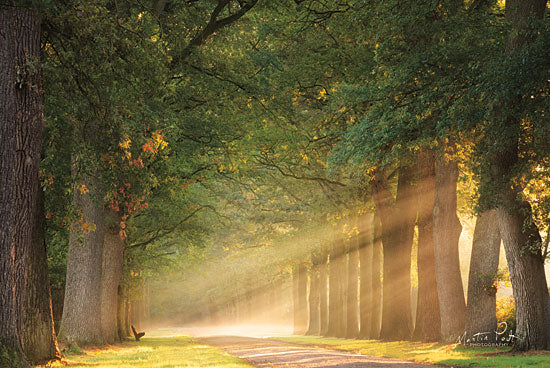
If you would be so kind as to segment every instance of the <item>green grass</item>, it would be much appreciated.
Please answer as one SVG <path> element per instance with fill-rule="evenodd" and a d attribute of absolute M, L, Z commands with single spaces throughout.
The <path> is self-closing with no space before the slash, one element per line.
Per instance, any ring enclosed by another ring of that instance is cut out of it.
<path fill-rule="evenodd" d="M 185 367 L 208 368 L 251 368 L 251 366 L 217 348 L 201 344 L 191 338 L 183 336 L 147 336 L 138 341 L 129 341 L 98 349 L 83 349 L 83 354 L 76 354 L 69 352 L 64 352 L 66 359 L 65 364 L 57 362 L 45 367 L 92 368 L 180 368 Z"/>
<path fill-rule="evenodd" d="M 179 368 L 187 367 L 206 368 L 252 368 L 251 366 L 217 348 L 201 344 L 192 338 L 184 336 L 171 336 L 168 330 L 160 330 L 145 337 L 139 342 L 129 341 L 102 348 L 85 348 L 79 353 L 79 349 L 74 348 L 65 352 L 66 363 L 57 362 L 47 366 L 54 368 L 68 367 L 73 368 Z M 355 340 L 301 336 L 274 337 L 278 340 L 360 353 L 367 355 L 381 356 L 413 361 L 440 364 L 457 367 L 492 367 L 496 368 L 513 367 L 525 367 L 550 368 L 550 352 L 535 354 L 510 354 L 507 348 L 467 348 L 441 344 L 404 341 L 394 342 L 383 342 L 376 340 Z"/>
<path fill-rule="evenodd" d="M 550 352 L 538 354 L 513 354 L 509 353 L 510 348 L 466 348 L 453 345 L 404 341 L 392 342 L 384 342 L 377 340 L 357 340 L 308 336 L 294 336 L 290 337 L 278 337 L 274 338 L 282 341 L 330 348 L 339 350 L 350 351 L 367 355 L 380 356 L 413 361 L 464 367 L 493 367 L 497 368 L 524 367 L 550 368 Z"/>

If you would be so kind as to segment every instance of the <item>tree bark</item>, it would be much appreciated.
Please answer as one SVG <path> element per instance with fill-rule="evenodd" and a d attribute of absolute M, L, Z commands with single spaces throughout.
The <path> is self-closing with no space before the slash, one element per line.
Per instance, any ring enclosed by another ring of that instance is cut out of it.
<path fill-rule="evenodd" d="M 37 191 L 36 217 L 34 223 L 32 237 L 32 243 L 26 288 L 26 300 L 24 316 L 24 328 L 27 332 L 24 336 L 24 351 L 29 361 L 37 365 L 62 356 L 57 345 L 57 340 L 54 329 L 52 303 L 48 272 L 45 236 L 45 225 L 44 194 L 40 186 Z"/>
<path fill-rule="evenodd" d="M 343 284 L 341 280 L 344 268 L 345 246 L 344 241 L 340 236 L 332 245 L 330 256 L 329 271 L 329 306 L 328 327 L 327 336 L 344 337 L 346 328 L 345 324 L 344 313 L 345 300 L 343 297 L 343 292 L 342 288 Z"/>
<path fill-rule="evenodd" d="M 2 244 L 0 249 L 3 261 L 2 268 L 2 288 L 9 289 L 2 292 L 2 315 L 0 342 L 0 361 L 10 367 L 29 366 L 22 349 L 25 340 L 23 326 L 29 256 L 32 245 L 32 234 L 35 217 L 43 123 L 43 105 L 41 75 L 40 52 L 41 21 L 35 12 L 21 8 L 4 9 L 1 12 L 0 37 L 2 41 L 2 50 L 1 63 L 3 74 L 0 84 L 3 99 L 1 116 L 2 132 L 2 176 L 5 176 L 0 189 L 3 194 L 1 202 L 5 210 L 1 220 L 6 223 L 1 230 Z"/>
<path fill-rule="evenodd" d="M 303 335 L 307 330 L 308 315 L 307 306 L 307 270 L 304 264 L 300 263 L 295 268 L 295 272 L 293 275 L 293 284 L 295 288 L 294 295 L 294 334 Z"/>
<path fill-rule="evenodd" d="M 118 294 L 117 317 L 118 338 L 122 340 L 129 336 L 129 332 L 127 324 L 127 315 L 128 311 L 127 302 L 127 298 L 124 294 L 124 287 L 121 285 L 119 285 Z"/>
<path fill-rule="evenodd" d="M 16 127 L 17 104 L 15 87 L 16 83 L 16 76 L 15 49 L 14 42 L 15 36 L 14 18 L 18 9 L 0 9 L 0 66 L 2 70 L 0 74 L 0 94 L 3 100 L 0 106 L 0 173 L 0 219 L 0 281 L 0 365 L 8 367 L 29 367 L 24 357 L 20 333 L 16 327 L 17 311 L 19 307 L 15 302 L 14 257 L 14 245 L 13 241 L 15 212 L 14 201 L 15 194 L 13 189 L 16 183 L 15 175 Z"/>
<path fill-rule="evenodd" d="M 130 300 L 129 295 L 126 295 L 126 297 L 124 301 L 125 309 L 124 320 L 123 329 L 124 327 L 125 336 L 130 336 L 131 334 L 131 304 Z"/>
<path fill-rule="evenodd" d="M 346 338 L 357 338 L 359 335 L 359 309 L 358 299 L 359 277 L 359 240 L 357 234 L 353 234 L 349 243 L 348 259 L 347 282 L 347 293 L 346 297 L 347 301 L 346 304 L 347 308 L 346 315 L 347 322 L 346 323 Z"/>
<path fill-rule="evenodd" d="M 413 198 L 414 188 L 413 184 L 415 171 L 413 167 L 401 165 L 399 169 L 399 173 L 396 199 L 393 198 L 384 170 L 378 170 L 372 183 L 373 198 L 380 217 L 382 232 L 382 241 L 384 257 L 383 272 L 383 294 L 381 338 L 387 340 L 399 340 L 410 339 L 412 332 L 411 289 L 410 273 L 412 244 L 416 214 Z"/>
<path fill-rule="evenodd" d="M 540 251 L 535 252 L 528 247 L 541 244 L 540 234 L 532 222 L 530 205 L 526 202 L 518 203 L 517 193 L 507 198 L 507 202 L 522 207 L 509 210 L 501 206 L 497 210 L 502 239 L 504 244 L 513 290 L 516 309 L 516 334 L 519 338 L 515 345 L 515 350 L 550 349 L 550 300 L 544 267 L 544 259 Z M 529 227 L 524 225 L 530 223 Z"/>
<path fill-rule="evenodd" d="M 477 218 L 474 233 L 470 265 L 468 288 L 467 306 L 466 333 L 468 337 L 478 333 L 482 333 L 491 332 L 491 333 L 483 336 L 486 342 L 495 342 L 496 336 L 493 332 L 497 330 L 496 307 L 496 298 L 497 288 L 495 279 L 498 269 L 501 239 L 500 238 L 498 219 L 497 214 L 495 210 L 489 210 L 481 213 Z"/>
<path fill-rule="evenodd" d="M 105 224 L 102 263 L 101 294 L 101 322 L 102 334 L 105 342 L 111 344 L 119 340 L 117 321 L 118 297 L 118 289 L 123 270 L 123 242 L 119 234 L 120 228 L 119 224 L 121 220 L 119 215 L 115 212 L 111 210 L 105 212 Z"/>
<path fill-rule="evenodd" d="M 456 191 L 459 172 L 457 163 L 446 158 L 445 153 L 441 152 L 436 159 L 435 170 L 435 191 L 433 217 L 434 225 L 433 229 L 436 278 L 440 309 L 441 323 L 441 337 L 444 342 L 455 342 L 464 331 L 465 325 L 465 302 L 459 260 L 458 243 L 462 227 L 457 215 L 457 196 Z M 454 149 L 447 144 L 444 149 Z"/>
<path fill-rule="evenodd" d="M 298 267 L 298 272 L 299 276 L 298 281 L 298 285 L 299 301 L 298 299 L 299 307 L 299 330 L 300 334 L 304 334 L 307 330 L 308 318 L 307 288 L 308 282 L 307 269 L 305 264 L 301 263 Z"/>
<path fill-rule="evenodd" d="M 417 190 L 418 196 L 418 217 L 417 221 L 418 231 L 418 297 L 415 330 L 412 338 L 426 342 L 439 340 L 441 327 L 440 313 L 435 270 L 434 245 L 433 222 L 433 217 L 435 182 L 435 158 L 432 151 L 423 151 L 418 158 L 419 178 Z"/>
<path fill-rule="evenodd" d="M 14 221 L 13 246 L 15 250 L 15 291 L 17 310 L 16 319 L 17 329 L 22 333 L 20 337 L 24 345 L 23 315 L 26 298 L 26 286 L 28 271 L 29 256 L 32 245 L 32 239 L 33 223 L 36 217 L 36 198 L 38 186 L 38 176 L 42 141 L 43 119 L 43 103 L 41 78 L 40 53 L 41 21 L 34 12 L 23 10 L 14 11 L 15 52 L 17 76 L 16 83 L 16 138 L 14 202 L 15 214 Z"/>
<path fill-rule="evenodd" d="M 326 336 L 328 331 L 329 306 L 328 291 L 328 281 L 329 283 L 328 274 L 328 266 L 327 262 L 328 258 L 328 254 L 327 249 L 325 245 L 323 245 L 321 251 L 320 275 L 320 313 L 320 336 Z"/>
<path fill-rule="evenodd" d="M 293 327 L 293 334 L 299 334 L 300 328 L 299 321 L 300 317 L 299 306 L 299 280 L 297 266 L 294 266 L 292 270 L 292 305 Z"/>
<path fill-rule="evenodd" d="M 373 254 L 372 231 L 372 214 L 365 214 L 358 220 L 360 265 L 360 328 L 359 337 L 363 339 L 370 339 L 372 334 L 372 319 L 373 297 L 372 293 L 373 285 Z"/>
<path fill-rule="evenodd" d="M 380 337 L 382 305 L 382 290 L 383 288 L 381 279 L 382 273 L 383 252 L 382 241 L 382 231 L 379 217 L 376 213 L 373 219 L 373 233 L 374 237 L 373 241 L 372 274 L 372 295 L 371 330 L 371 339 L 377 339 Z"/>
<path fill-rule="evenodd" d="M 82 222 L 76 221 L 72 224 L 69 239 L 69 250 L 67 260 L 67 268 L 65 297 L 59 339 L 80 344 L 100 344 L 104 342 L 101 329 L 101 289 L 102 255 L 104 236 L 104 214 L 103 201 L 104 195 L 98 179 L 89 175 L 84 175 L 82 179 L 89 192 L 85 194 L 80 192 L 80 188 L 74 188 L 73 199 L 74 207 L 82 211 Z"/>
<path fill-rule="evenodd" d="M 322 261 L 322 257 L 318 253 L 316 254 L 314 253 L 312 257 L 312 265 L 310 275 L 309 302 L 309 323 L 306 335 L 320 335 L 320 266 Z"/>

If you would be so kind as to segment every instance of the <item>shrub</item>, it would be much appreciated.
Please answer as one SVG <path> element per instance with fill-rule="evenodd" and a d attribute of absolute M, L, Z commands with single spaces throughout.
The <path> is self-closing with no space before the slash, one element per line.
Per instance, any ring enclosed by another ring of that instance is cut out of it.
<path fill-rule="evenodd" d="M 508 331 L 515 331 L 516 327 L 516 322 L 515 305 L 513 297 L 509 297 L 503 296 L 505 297 L 498 298 L 496 304 L 496 316 L 498 322 L 506 322 Z"/>

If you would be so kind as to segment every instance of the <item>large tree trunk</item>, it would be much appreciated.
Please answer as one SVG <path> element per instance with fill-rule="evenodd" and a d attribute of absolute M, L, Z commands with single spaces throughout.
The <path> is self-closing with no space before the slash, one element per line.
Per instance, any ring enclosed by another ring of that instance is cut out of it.
<path fill-rule="evenodd" d="M 117 324 L 118 294 L 118 289 L 123 269 L 123 242 L 119 234 L 120 228 L 120 216 L 113 211 L 106 211 L 103 251 L 101 287 L 101 322 L 102 334 L 105 342 L 110 344 L 119 340 Z"/>
<path fill-rule="evenodd" d="M 358 220 L 360 265 L 360 330 L 359 337 L 363 339 L 370 339 L 372 334 L 372 308 L 373 301 L 372 297 L 373 277 L 372 270 L 373 266 L 372 262 L 373 255 L 372 232 L 372 214 L 365 214 Z"/>
<path fill-rule="evenodd" d="M 521 350 L 550 348 L 550 303 L 544 268 L 544 261 L 540 247 L 540 233 L 533 222 L 530 205 L 521 199 L 522 188 L 517 183 L 513 183 L 514 170 L 519 160 L 518 144 L 523 122 L 521 107 L 521 96 L 512 96 L 505 107 L 503 115 L 498 118 L 504 125 L 493 127 L 501 133 L 501 139 L 494 155 L 491 175 L 497 184 L 497 197 L 500 201 L 497 211 L 500 231 L 507 257 L 516 308 L 517 329 L 516 334 L 520 338 L 516 341 L 515 348 Z M 508 0 L 506 4 L 506 18 L 511 26 L 508 38 L 507 53 L 516 54 L 538 34 L 533 31 L 536 20 L 543 18 L 547 3 L 547 0 Z"/>
<path fill-rule="evenodd" d="M 418 196 L 418 217 L 417 221 L 418 231 L 418 297 L 415 330 L 413 336 L 416 339 L 424 341 L 439 341 L 440 335 L 441 323 L 435 271 L 434 245 L 433 230 L 433 216 L 435 181 L 435 159 L 432 152 L 427 151 L 420 154 L 418 158 L 419 178 L 417 190 Z"/>
<path fill-rule="evenodd" d="M 416 213 L 413 198 L 414 188 L 413 184 L 415 169 L 410 166 L 400 166 L 399 173 L 396 199 L 394 201 L 384 170 L 378 170 L 372 183 L 373 191 L 373 198 L 379 213 L 382 229 L 382 240 L 384 257 L 383 272 L 383 295 L 382 324 L 380 338 L 387 340 L 399 340 L 410 339 L 412 332 L 411 289 L 410 275 L 412 246 Z"/>
<path fill-rule="evenodd" d="M 522 190 L 519 186 L 501 183 L 499 190 L 500 204 L 496 211 L 498 217 L 500 233 L 504 246 L 509 269 L 516 309 L 516 319 L 517 323 L 515 335 L 519 337 L 515 342 L 515 350 L 546 349 L 550 348 L 550 299 L 545 274 L 544 265 L 545 261 L 540 248 L 542 242 L 537 226 L 533 223 L 531 205 L 521 199 Z M 493 169 L 504 183 L 510 183 L 511 179 L 509 175 L 518 159 L 517 145 L 507 142 L 508 146 L 504 145 L 500 147 L 503 151 L 495 157 L 495 163 Z M 516 136 L 510 142 L 517 142 L 519 133 L 516 129 Z"/>
<path fill-rule="evenodd" d="M 320 275 L 320 285 L 319 289 L 320 299 L 319 303 L 320 305 L 320 313 L 319 311 L 320 319 L 320 335 L 325 336 L 328 330 L 329 307 L 328 290 L 328 263 L 327 265 L 328 254 L 327 249 L 325 245 L 323 245 L 321 251 Z"/>
<path fill-rule="evenodd" d="M 0 280 L 0 365 L 4 367 L 23 367 L 28 366 L 23 355 L 22 345 L 19 332 L 16 327 L 17 311 L 19 307 L 15 302 L 14 285 L 14 253 L 13 242 L 15 210 L 14 205 L 15 168 L 16 134 L 16 111 L 17 106 L 15 97 L 16 73 L 14 38 L 16 37 L 14 27 L 14 17 L 18 10 L 10 9 L 0 9 L 0 67 L 2 71 L 0 75 L 0 94 L 3 100 L 0 106 L 0 173 L 0 219 Z"/>
<path fill-rule="evenodd" d="M 307 330 L 308 315 L 307 306 L 307 269 L 303 263 L 301 263 L 295 267 L 295 272 L 293 275 L 294 286 L 296 289 L 294 292 L 294 334 L 303 335 Z"/>
<path fill-rule="evenodd" d="M 330 255 L 329 272 L 329 306 L 328 327 L 327 336 L 344 337 L 346 329 L 344 315 L 345 300 L 343 297 L 344 292 L 341 280 L 344 268 L 345 248 L 344 240 L 340 237 L 333 242 Z"/>
<path fill-rule="evenodd" d="M 375 215 L 373 219 L 373 233 L 374 237 L 373 241 L 372 274 L 372 308 L 371 315 L 371 339 L 378 339 L 380 335 L 381 323 L 382 301 L 382 280 L 381 282 L 382 272 L 383 253 L 382 246 L 382 231 L 379 216 Z"/>
<path fill-rule="evenodd" d="M 508 204 L 513 203 L 515 207 L 499 207 L 497 210 L 502 239 L 504 244 L 513 290 L 513 294 L 515 302 L 517 327 L 515 335 L 519 337 L 515 344 L 516 350 L 545 349 L 550 349 L 550 299 L 545 275 L 544 262 L 540 249 L 535 251 L 528 246 L 540 246 L 541 242 L 539 233 L 531 218 L 530 206 L 526 202 L 518 203 L 517 194 L 513 193 L 507 200 Z M 526 222 L 531 225 L 525 226 Z"/>
<path fill-rule="evenodd" d="M 15 210 L 13 239 L 15 252 L 15 288 L 16 302 L 18 306 L 16 318 L 17 328 L 21 333 L 21 338 L 24 344 L 23 315 L 26 296 L 26 280 L 28 275 L 27 271 L 32 240 L 33 223 L 35 219 L 37 191 L 39 187 L 38 176 L 41 151 L 43 123 L 43 106 L 40 59 L 41 21 L 34 12 L 22 10 L 15 12 L 14 17 L 16 67 L 19 72 L 16 84 L 16 102 L 17 106 L 16 125 L 15 183 L 14 206 Z"/>
<path fill-rule="evenodd" d="M 455 342 L 464 331 L 465 325 L 465 302 L 459 260 L 458 243 L 462 227 L 457 215 L 457 182 L 459 173 L 457 163 L 446 158 L 445 153 L 441 152 L 436 159 L 435 171 L 436 175 L 435 186 L 435 194 L 433 215 L 434 225 L 433 229 L 435 248 L 434 248 L 437 288 L 439 298 L 441 322 L 441 337 L 444 342 Z"/>
<path fill-rule="evenodd" d="M 493 332 L 497 330 L 496 309 L 496 296 L 497 288 L 495 278 L 498 270 L 500 247 L 501 242 L 497 214 L 495 210 L 489 210 L 481 213 L 477 218 L 474 233 L 470 265 L 468 288 L 466 331 L 468 337 L 480 333 L 490 333 L 482 336 L 483 339 L 487 338 L 486 342 L 495 342 L 496 336 Z"/>
<path fill-rule="evenodd" d="M 33 228 L 32 241 L 26 289 L 26 300 L 24 316 L 24 330 L 28 332 L 24 336 L 24 350 L 28 359 L 35 364 L 43 363 L 61 356 L 57 345 L 57 341 L 54 329 L 51 294 L 50 289 L 45 238 L 45 227 L 44 194 L 40 187 L 37 191 L 36 217 Z"/>
<path fill-rule="evenodd" d="M 2 132 L 2 167 L 1 205 L 5 209 L 1 221 L 6 223 L 1 229 L 2 244 L 0 249 L 2 256 L 2 287 L 1 300 L 0 345 L 0 361 L 9 367 L 28 366 L 22 350 L 24 339 L 23 320 L 26 297 L 26 286 L 29 255 L 32 244 L 33 223 L 35 219 L 36 201 L 43 123 L 43 108 L 40 54 L 41 23 L 36 13 L 22 8 L 5 9 L 1 11 L 0 25 L 2 78 L 0 84 L 3 99 L 1 116 Z"/>
<path fill-rule="evenodd" d="M 347 307 L 346 316 L 347 321 L 346 324 L 346 338 L 357 338 L 359 334 L 359 323 L 358 319 L 359 315 L 358 293 L 359 281 L 359 243 L 358 234 L 353 234 L 350 240 L 348 255 L 347 288 L 346 303 Z"/>
<path fill-rule="evenodd" d="M 90 192 L 82 194 L 80 188 L 74 188 L 73 206 L 82 212 L 82 222 L 78 221 L 72 224 L 69 239 L 69 250 L 67 260 L 66 286 L 62 320 L 59 336 L 60 340 L 82 344 L 100 344 L 104 342 L 101 330 L 101 289 L 102 255 L 104 236 L 104 223 L 103 192 L 100 188 L 99 180 L 95 177 L 84 175 L 83 180 L 84 184 Z"/>
<path fill-rule="evenodd" d="M 312 266 L 310 274 L 309 303 L 309 323 L 306 335 L 316 335 L 320 334 L 320 266 L 322 261 L 322 257 L 317 253 L 312 255 Z"/>

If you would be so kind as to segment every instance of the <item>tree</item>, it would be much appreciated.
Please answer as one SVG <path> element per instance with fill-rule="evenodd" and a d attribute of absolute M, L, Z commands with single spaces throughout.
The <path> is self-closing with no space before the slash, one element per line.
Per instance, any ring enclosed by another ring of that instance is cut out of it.
<path fill-rule="evenodd" d="M 372 325 L 373 293 L 373 218 L 373 214 L 364 214 L 359 217 L 357 224 L 359 233 L 358 236 L 359 245 L 360 267 L 360 301 L 359 305 L 360 311 L 360 328 L 359 337 L 365 339 L 370 339 L 374 329 Z"/>
<path fill-rule="evenodd" d="M 381 226 L 379 216 L 375 213 L 373 221 L 373 247 L 372 270 L 372 309 L 370 326 L 371 324 L 371 338 L 378 339 L 380 335 L 382 304 L 382 267 L 383 257 L 382 234 Z"/>
<path fill-rule="evenodd" d="M 433 216 L 435 189 L 435 159 L 433 151 L 426 150 L 418 154 L 418 182 L 417 186 L 418 206 L 418 216 L 417 220 L 418 236 L 418 298 L 415 328 L 413 335 L 414 339 L 419 339 L 423 341 L 439 341 L 441 322 L 435 270 Z"/>
<path fill-rule="evenodd" d="M 320 322 L 320 308 L 321 290 L 323 290 L 321 287 L 320 267 L 322 266 L 322 259 L 321 254 L 315 252 L 312 256 L 312 264 L 310 272 L 309 303 L 309 323 L 306 335 L 319 335 L 321 327 Z"/>
<path fill-rule="evenodd" d="M 386 170 L 380 169 L 376 171 L 372 183 L 372 195 L 380 217 L 382 232 L 382 243 L 384 255 L 383 270 L 383 297 L 381 338 L 395 340 L 409 339 L 412 333 L 411 290 L 410 272 L 411 266 L 411 256 L 414 225 L 416 214 L 413 198 L 414 188 L 413 184 L 415 171 L 414 166 L 402 164 L 398 170 L 397 198 L 393 197 L 386 175 Z"/>
<path fill-rule="evenodd" d="M 104 235 L 104 192 L 98 179 L 91 174 L 86 174 L 81 188 L 74 187 L 73 191 L 75 207 L 82 211 L 81 217 L 71 225 L 67 266 L 67 277 L 62 321 L 58 338 L 73 343 L 102 345 L 104 341 L 101 329 L 101 294 L 102 258 Z"/>
<path fill-rule="evenodd" d="M 23 8 L 10 8 L 2 7 L 2 68 L 6 73 L 2 80 L 2 90 L 5 94 L 6 100 L 2 115 L 2 142 L 7 144 L 2 153 L 2 172 L 7 173 L 1 187 L 3 208 L 5 208 L 6 224 L 1 233 L 2 275 L 2 339 L 1 337 L 2 363 L 16 367 L 28 365 L 22 350 L 24 339 L 23 322 L 29 254 L 32 246 L 32 233 L 35 217 L 38 182 L 38 172 L 43 122 L 43 109 L 40 58 L 40 41 L 41 31 L 39 14 L 34 11 Z"/>
<path fill-rule="evenodd" d="M 26 290 L 26 301 L 24 315 L 24 327 L 25 333 L 24 349 L 26 357 L 34 364 L 43 363 L 61 357 L 54 328 L 51 293 L 47 264 L 47 260 L 45 236 L 45 227 L 44 192 L 40 186 L 37 192 L 36 217 L 34 223 L 32 237 L 32 247 L 30 252 Z"/>
<path fill-rule="evenodd" d="M 0 110 L 1 116 L 0 126 L 1 132 L 1 156 L 0 166 L 3 174 L 0 178 L 0 209 L 3 220 L 0 224 L 0 250 L 2 257 L 0 263 L 1 291 L 0 298 L 0 342 L 1 364 L 8 366 L 25 366 L 20 335 L 16 327 L 17 306 L 15 302 L 14 287 L 14 261 L 13 256 L 14 206 L 13 206 L 15 178 L 15 145 L 16 127 L 14 123 L 16 115 L 15 86 L 16 77 L 14 40 L 15 34 L 13 21 L 14 17 L 13 11 L 2 8 L 0 12 L 0 23 L 2 40 L 0 51 L 0 65 L 5 72 L 0 78 L 0 88 L 4 101 Z"/>
<path fill-rule="evenodd" d="M 484 211 L 477 217 L 472 247 L 468 287 L 466 325 L 466 332 L 468 336 L 497 330 L 496 307 L 496 299 L 498 276 L 497 274 L 498 270 L 501 241 L 497 215 L 495 210 Z M 483 336 L 494 340 L 494 334 Z"/>
<path fill-rule="evenodd" d="M 333 242 L 330 253 L 329 272 L 329 299 L 328 326 L 327 335 L 337 337 L 345 337 L 346 331 L 345 309 L 346 301 L 344 297 L 345 290 L 344 289 L 345 285 L 341 280 L 346 277 L 345 268 L 345 243 L 341 234 L 336 234 L 337 238 Z"/>
<path fill-rule="evenodd" d="M 321 247 L 320 263 L 319 267 L 320 279 L 319 283 L 320 283 L 319 293 L 320 295 L 320 310 L 319 314 L 320 324 L 319 334 L 326 337 L 328 328 L 329 313 L 328 296 L 328 265 L 327 261 L 328 257 L 327 246 L 323 243 Z"/>
<path fill-rule="evenodd" d="M 307 284 L 308 280 L 307 275 L 307 269 L 304 263 L 300 262 L 295 268 L 293 274 L 294 300 L 294 334 L 300 335 L 306 333 L 308 326 L 308 315 L 307 292 Z"/>
<path fill-rule="evenodd" d="M 457 162 L 451 158 L 453 146 L 449 144 L 444 144 L 444 151 L 437 154 L 435 161 L 435 173 L 433 223 L 433 231 L 435 268 L 441 320 L 441 339 L 446 342 L 454 342 L 463 333 L 465 325 L 466 308 L 459 262 L 458 243 L 462 227 L 457 215 L 457 182 L 459 173 Z"/>
<path fill-rule="evenodd" d="M 548 289 L 544 272 L 544 260 L 540 247 L 541 241 L 539 232 L 531 217 L 532 213 L 530 204 L 521 198 L 522 184 L 512 180 L 517 173 L 514 169 L 519 166 L 521 153 L 518 147 L 521 134 L 522 121 L 521 101 L 528 97 L 519 95 L 517 89 L 512 87 L 499 105 L 495 107 L 496 113 L 491 121 L 489 129 L 499 132 L 497 139 L 491 134 L 494 146 L 490 157 L 491 169 L 489 173 L 496 192 L 498 221 L 508 263 L 516 307 L 517 329 L 516 333 L 519 337 L 515 344 L 516 350 L 547 349 L 550 345 L 550 305 Z M 506 1 L 505 16 L 510 25 L 506 45 L 506 54 L 512 58 L 523 58 L 522 51 L 529 47 L 537 36 L 533 31 L 536 27 L 536 20 L 541 19 L 545 12 L 547 2 L 542 0 L 521 2 L 517 1 Z"/>
<path fill-rule="evenodd" d="M 111 344 L 120 340 L 117 318 L 120 280 L 123 272 L 123 251 L 124 245 L 120 233 L 120 225 L 121 219 L 115 211 L 111 210 L 105 214 L 105 224 L 102 261 L 101 292 L 101 323 L 102 335 L 106 343 Z"/>
<path fill-rule="evenodd" d="M 348 254 L 347 285 L 347 299 L 346 304 L 347 308 L 346 313 L 346 327 L 347 325 L 346 334 L 346 338 L 357 338 L 359 334 L 359 319 L 358 321 L 359 313 L 358 293 L 359 283 L 359 246 L 358 229 L 355 225 L 351 230 L 351 236 L 349 240 Z"/>
<path fill-rule="evenodd" d="M 72 176 L 79 190 L 89 190 L 91 194 L 73 202 L 74 212 L 96 209 L 95 223 L 76 220 L 76 228 L 83 227 L 85 241 L 93 241 L 87 235 L 96 233 L 94 249 L 101 250 L 103 237 L 100 233 L 104 200 L 113 199 L 113 192 L 128 184 L 132 183 L 133 205 L 146 204 L 140 199 L 150 194 L 152 187 L 158 186 L 158 178 L 151 175 L 132 176 L 136 172 L 127 166 L 143 166 L 147 156 L 157 152 L 156 144 L 164 123 L 172 123 L 170 115 L 181 106 L 173 107 L 171 99 L 179 73 L 190 68 L 186 61 L 209 37 L 245 15 L 257 2 L 253 1 L 244 4 L 231 1 L 220 1 L 215 4 L 191 3 L 166 9 L 160 1 L 154 9 L 160 18 L 150 15 L 147 8 L 123 1 L 114 7 L 108 2 L 86 2 L 68 6 L 60 14 L 52 14 L 48 23 L 50 34 L 48 54 L 64 82 L 51 85 L 52 89 L 61 89 L 60 93 L 74 101 L 74 108 L 58 111 L 53 121 L 78 121 L 72 152 L 77 174 Z M 86 341 L 92 337 L 84 331 L 91 332 L 95 327 L 83 328 L 69 326 L 76 323 L 76 318 L 69 318 L 68 309 L 77 310 L 80 297 L 96 295 L 94 282 L 86 284 L 95 290 L 76 296 L 69 292 L 65 301 L 65 315 L 62 332 L 73 330 L 72 339 Z M 86 262 L 74 262 L 75 251 L 70 250 L 68 259 L 69 275 L 86 274 L 86 270 L 78 268 L 84 264 L 95 264 L 88 271 L 97 270 L 102 262 L 96 252 L 90 252 Z M 115 277 L 103 284 L 103 293 L 114 305 L 118 287 Z M 107 268 L 105 274 L 117 275 L 122 267 L 122 257 L 117 262 L 103 262 Z M 103 192 L 91 195 L 94 190 L 87 182 L 90 175 L 95 176 Z M 110 322 L 108 341 L 114 337 L 114 320 L 109 312 L 102 319 Z M 144 233 L 165 235 L 175 230 L 166 231 L 161 225 L 153 224 L 161 227 L 161 231 L 145 229 Z M 119 203 L 121 218 L 136 211 Z M 67 288 L 71 290 L 80 289 L 74 285 L 75 277 L 67 276 Z M 112 231 L 123 236 L 126 232 L 117 221 Z M 100 133 L 104 133 L 111 139 L 99 140 Z M 90 124 L 96 134 L 85 133 Z M 83 304 L 91 306 L 95 304 L 95 299 Z M 144 148 L 140 155 L 136 155 L 136 149 Z M 71 245 L 75 245 L 77 237 L 73 236 Z M 98 334 L 94 332 L 93 339 L 99 341 Z M 157 21 L 164 22 L 161 30 Z M 231 13 L 238 6 L 238 14 Z M 183 33 L 186 42 L 181 43 Z M 132 150 L 125 146 L 134 145 Z M 144 242 L 153 242 L 146 238 Z"/>

